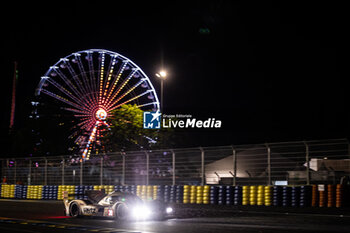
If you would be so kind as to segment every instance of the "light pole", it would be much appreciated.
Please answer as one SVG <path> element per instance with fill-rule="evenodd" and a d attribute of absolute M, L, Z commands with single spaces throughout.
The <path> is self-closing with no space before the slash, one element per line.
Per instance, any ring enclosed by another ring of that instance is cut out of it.
<path fill-rule="evenodd" d="M 167 76 L 167 75 L 166 71 L 162 70 L 160 72 L 156 73 L 156 75 L 161 81 L 161 104 L 160 102 L 161 113 L 163 113 L 163 89 L 164 83 L 163 83 Z"/>

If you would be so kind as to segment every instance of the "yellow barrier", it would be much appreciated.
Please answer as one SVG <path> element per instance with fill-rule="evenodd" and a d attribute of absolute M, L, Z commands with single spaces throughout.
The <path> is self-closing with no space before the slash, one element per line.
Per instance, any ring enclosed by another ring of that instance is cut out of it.
<path fill-rule="evenodd" d="M 157 196 L 158 194 L 158 187 L 159 186 L 155 185 L 153 187 L 153 200 L 155 200 L 159 197 Z"/>
<path fill-rule="evenodd" d="M 249 200 L 250 188 L 249 186 L 243 186 L 242 189 L 242 205 L 247 205 L 249 204 Z"/>
<path fill-rule="evenodd" d="M 202 204 L 203 200 L 203 186 L 197 186 L 196 189 L 197 189 L 196 192 L 196 204 Z"/>
<path fill-rule="evenodd" d="M 192 204 L 196 203 L 196 195 L 197 191 L 196 186 L 191 186 L 190 191 L 190 203 Z"/>
<path fill-rule="evenodd" d="M 74 194 L 75 194 L 75 186 L 73 185 L 60 185 L 58 186 L 58 190 L 57 199 L 59 200 L 63 200 L 63 193 L 64 191 L 68 191 L 68 194 L 70 194 L 68 197 L 69 200 L 71 200 L 75 198 L 71 195 Z M 97 189 L 95 189 L 95 187 L 99 188 L 97 187 L 99 186 L 94 186 L 94 191 L 95 190 L 99 190 Z"/>
<path fill-rule="evenodd" d="M 256 186 L 250 186 L 250 189 L 249 202 L 250 205 L 256 205 L 257 203 L 257 191 Z"/>
<path fill-rule="evenodd" d="M 208 185 L 204 186 L 203 191 L 203 204 L 209 204 L 210 202 L 210 187 L 211 186 Z"/>
<path fill-rule="evenodd" d="M 272 204 L 272 187 L 270 186 L 265 186 L 264 193 L 265 191 L 264 195 L 265 194 L 264 198 L 265 204 L 264 202 L 265 206 L 271 206 Z"/>
<path fill-rule="evenodd" d="M 190 199 L 190 186 L 188 185 L 184 185 L 183 192 L 183 202 L 184 204 L 188 204 Z"/>
<path fill-rule="evenodd" d="M 15 185 L 13 185 L 3 184 L 1 188 L 1 197 L 6 198 L 14 198 L 15 196 Z"/>
<path fill-rule="evenodd" d="M 264 196 L 265 193 L 264 186 L 260 185 L 258 186 L 257 195 L 257 205 L 262 206 L 260 205 L 264 205 L 264 198 L 265 194 Z"/>

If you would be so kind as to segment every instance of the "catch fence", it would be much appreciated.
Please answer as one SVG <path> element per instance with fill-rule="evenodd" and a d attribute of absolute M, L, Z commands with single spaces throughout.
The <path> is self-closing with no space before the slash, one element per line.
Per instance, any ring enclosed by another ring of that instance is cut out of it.
<path fill-rule="evenodd" d="M 302 141 L 248 145 L 173 149 L 121 152 L 108 153 L 90 156 L 90 160 L 82 162 L 75 156 L 69 156 L 14 158 L 1 159 L 1 174 L 8 184 L 43 185 L 173 185 L 201 185 L 210 184 L 233 185 L 271 185 L 286 184 L 291 185 L 314 184 L 336 184 L 349 178 L 350 172 L 350 158 L 349 153 L 350 147 L 347 139 L 331 139 L 333 140 Z"/>

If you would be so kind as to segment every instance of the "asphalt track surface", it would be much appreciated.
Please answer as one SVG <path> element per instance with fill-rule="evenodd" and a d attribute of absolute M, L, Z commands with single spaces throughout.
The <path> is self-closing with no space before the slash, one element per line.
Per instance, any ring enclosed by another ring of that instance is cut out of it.
<path fill-rule="evenodd" d="M 122 232 L 126 233 L 131 232 L 161 232 L 212 233 L 216 232 L 223 233 L 257 232 L 261 233 L 270 232 L 296 232 L 300 233 L 307 232 L 350 232 L 350 215 L 348 211 L 336 210 L 316 211 L 309 209 L 286 209 L 282 210 L 278 209 L 260 207 L 258 208 L 233 208 L 222 206 L 208 206 L 204 207 L 196 206 L 174 206 L 176 213 L 174 217 L 163 221 L 155 221 L 123 222 L 101 218 L 71 218 L 63 216 L 63 203 L 58 201 L 5 200 L 1 198 L 0 203 L 0 232 L 26 232 L 30 233 L 37 232 Z"/>

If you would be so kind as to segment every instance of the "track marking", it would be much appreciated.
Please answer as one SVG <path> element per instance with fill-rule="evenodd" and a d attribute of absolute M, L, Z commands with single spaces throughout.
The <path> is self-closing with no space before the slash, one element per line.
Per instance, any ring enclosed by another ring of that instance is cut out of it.
<path fill-rule="evenodd" d="M 0 217 L 0 222 L 3 223 L 20 224 L 27 225 L 31 225 L 40 227 L 55 228 L 62 229 L 62 228 L 70 230 L 74 230 L 89 231 L 93 232 L 110 233 L 141 233 L 141 231 L 130 230 L 113 228 L 103 228 L 93 227 L 81 225 L 72 224 L 64 223 L 57 223 L 44 221 L 30 220 L 18 219 L 12 218 Z M 9 228 L 4 228 L 0 225 L 0 229 L 7 229 Z M 34 232 L 29 230 L 25 232 Z"/>

